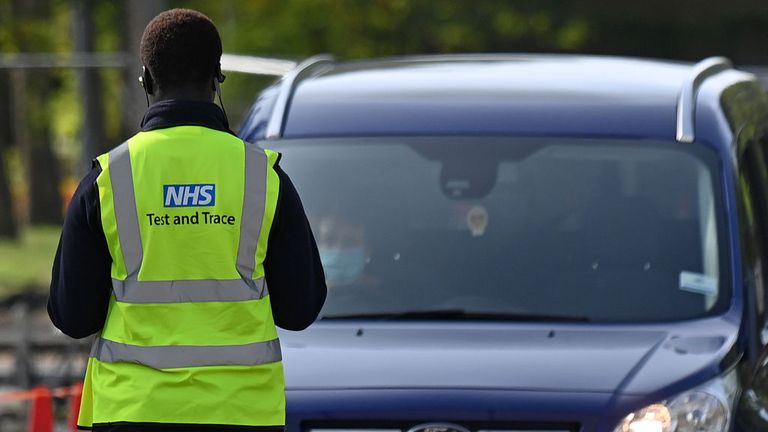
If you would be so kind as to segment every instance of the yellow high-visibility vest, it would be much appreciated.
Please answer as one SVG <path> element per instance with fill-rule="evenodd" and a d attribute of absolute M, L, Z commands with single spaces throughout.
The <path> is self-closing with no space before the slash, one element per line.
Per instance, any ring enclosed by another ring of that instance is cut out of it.
<path fill-rule="evenodd" d="M 246 143 L 230 134 L 198 126 L 180 126 L 140 133 L 97 159 L 103 169 L 97 180 L 102 224 L 112 259 L 112 294 L 104 327 L 95 342 L 88 363 L 78 424 L 83 427 L 120 422 L 259 426 L 283 426 L 285 422 L 285 392 L 280 347 L 272 315 L 263 266 L 279 190 L 279 179 L 274 169 L 279 154 Z"/>

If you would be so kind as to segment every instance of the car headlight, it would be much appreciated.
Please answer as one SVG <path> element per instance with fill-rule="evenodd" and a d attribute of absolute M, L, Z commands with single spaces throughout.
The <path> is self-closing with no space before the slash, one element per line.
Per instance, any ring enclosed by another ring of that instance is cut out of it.
<path fill-rule="evenodd" d="M 701 386 L 686 392 L 666 401 L 650 405 L 626 416 L 614 430 L 614 432 L 723 432 L 728 431 L 735 402 L 739 392 L 739 383 L 735 367 L 725 374 Z"/>

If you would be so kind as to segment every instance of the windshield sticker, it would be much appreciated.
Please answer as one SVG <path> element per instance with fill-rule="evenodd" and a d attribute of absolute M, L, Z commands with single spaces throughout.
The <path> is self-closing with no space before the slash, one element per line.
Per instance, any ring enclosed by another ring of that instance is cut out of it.
<path fill-rule="evenodd" d="M 489 218 L 487 210 L 481 206 L 474 206 L 467 213 L 466 221 L 472 235 L 473 237 L 483 236 L 487 227 Z"/>
<path fill-rule="evenodd" d="M 718 280 L 717 278 L 694 272 L 680 271 L 679 288 L 682 290 L 701 294 L 713 296 L 717 294 L 718 284 Z"/>

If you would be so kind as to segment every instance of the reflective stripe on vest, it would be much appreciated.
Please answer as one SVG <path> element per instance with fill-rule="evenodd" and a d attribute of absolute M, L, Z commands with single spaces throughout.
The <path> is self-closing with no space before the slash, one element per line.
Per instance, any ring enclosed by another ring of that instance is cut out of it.
<path fill-rule="evenodd" d="M 106 362 L 127 362 L 140 364 L 158 369 L 166 369 L 188 367 L 234 365 L 250 366 L 277 362 L 281 360 L 281 354 L 280 345 L 277 339 L 245 345 L 223 346 L 153 346 L 149 347 L 125 344 L 98 338 L 91 351 L 91 357 Z"/>
<path fill-rule="evenodd" d="M 252 284 L 246 283 L 241 279 L 227 280 L 189 280 L 167 281 L 139 281 L 132 279 L 126 280 L 112 279 L 113 290 L 117 301 L 125 303 L 134 303 L 141 304 L 195 302 L 230 302 L 262 299 L 268 294 L 267 287 L 264 277 L 255 280 L 251 280 Z"/>

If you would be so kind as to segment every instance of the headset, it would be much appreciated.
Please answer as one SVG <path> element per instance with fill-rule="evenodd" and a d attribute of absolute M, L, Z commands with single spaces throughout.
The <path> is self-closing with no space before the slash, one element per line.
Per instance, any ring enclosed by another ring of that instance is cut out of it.
<path fill-rule="evenodd" d="M 224 105 L 222 100 L 220 84 L 225 81 L 226 77 L 222 72 L 220 63 L 216 66 L 215 76 L 213 82 L 213 88 L 216 93 L 218 97 L 219 103 L 223 113 L 226 127 L 229 127 L 228 119 Z"/>
<path fill-rule="evenodd" d="M 215 71 L 215 75 L 213 81 L 213 88 L 218 98 L 220 106 L 224 115 L 226 125 L 228 126 L 228 119 L 224 105 L 222 100 L 220 84 L 224 82 L 227 77 L 222 73 L 220 64 L 218 64 Z M 150 73 L 146 66 L 142 66 L 141 74 L 138 78 L 138 81 L 145 93 L 145 97 L 148 108 L 149 106 L 149 94 L 153 94 L 153 81 Z"/>
<path fill-rule="evenodd" d="M 146 66 L 142 66 L 141 74 L 138 78 L 138 82 L 144 91 L 147 105 L 149 108 L 149 94 L 153 94 L 153 85 L 152 78 Z"/>

